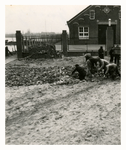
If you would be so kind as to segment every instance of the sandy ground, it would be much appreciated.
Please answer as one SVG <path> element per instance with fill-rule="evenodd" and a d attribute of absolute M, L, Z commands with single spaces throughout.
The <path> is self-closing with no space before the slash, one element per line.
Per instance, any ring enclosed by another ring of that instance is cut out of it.
<path fill-rule="evenodd" d="M 17 58 L 17 54 L 14 54 L 14 55 L 6 57 L 5 60 L 5 64 L 10 63 L 12 61 L 16 60 Z"/>
<path fill-rule="evenodd" d="M 92 82 L 80 82 L 77 84 L 63 85 L 59 85 L 47 84 L 27 86 L 13 87 L 6 87 L 6 101 L 5 105 L 6 117 L 6 130 L 5 144 L 10 145 L 75 145 L 121 145 L 121 87 L 120 78 L 113 81 L 109 79 L 104 79 L 104 80 Z M 32 62 L 31 63 L 24 61 L 15 61 L 7 65 L 18 64 L 16 65 L 38 66 L 51 65 L 56 64 L 57 61 L 59 66 L 71 64 L 70 62 L 74 64 L 79 60 L 76 58 L 71 58 L 67 61 L 55 60 L 55 62 Z M 79 59 L 81 64 L 83 61 L 83 59 Z"/>

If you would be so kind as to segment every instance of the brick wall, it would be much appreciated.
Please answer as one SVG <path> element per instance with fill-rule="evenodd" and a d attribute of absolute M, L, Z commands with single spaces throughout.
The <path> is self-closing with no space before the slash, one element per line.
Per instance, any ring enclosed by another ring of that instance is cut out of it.
<path fill-rule="evenodd" d="M 119 19 L 119 15 L 120 7 L 114 6 L 107 6 L 109 9 L 110 10 L 109 13 L 106 13 L 103 11 L 106 6 L 104 6 L 96 7 L 94 4 L 89 10 L 81 14 L 70 22 L 71 23 L 68 23 L 70 38 L 70 44 L 99 44 L 98 37 L 98 25 L 101 24 L 108 25 L 108 19 L 111 18 L 112 24 L 115 25 L 116 25 L 115 36 L 115 43 L 113 44 L 120 44 L 121 40 L 120 38 L 121 36 L 121 20 Z M 79 38 L 78 31 L 78 27 L 80 26 L 88 26 L 89 28 L 89 39 L 83 40 L 85 39 L 81 40 Z M 94 20 L 90 20 L 89 16 L 90 10 L 95 10 L 95 18 Z"/>

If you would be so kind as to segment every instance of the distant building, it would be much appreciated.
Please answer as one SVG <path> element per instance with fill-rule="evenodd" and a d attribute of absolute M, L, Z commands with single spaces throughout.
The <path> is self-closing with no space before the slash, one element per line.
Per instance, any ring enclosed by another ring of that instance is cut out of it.
<path fill-rule="evenodd" d="M 118 5 L 91 5 L 89 6 L 83 10 L 78 14 L 68 21 L 67 22 L 69 28 L 70 44 L 76 45 L 91 44 L 106 44 L 106 31 L 108 26 L 111 26 L 113 31 L 113 43 L 116 44 L 120 44 L 121 42 L 121 7 Z"/>

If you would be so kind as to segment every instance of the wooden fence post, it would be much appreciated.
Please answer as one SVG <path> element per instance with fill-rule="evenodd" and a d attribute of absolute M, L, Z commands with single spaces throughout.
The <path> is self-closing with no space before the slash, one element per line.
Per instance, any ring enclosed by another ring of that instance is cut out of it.
<path fill-rule="evenodd" d="M 22 35 L 22 50 L 24 53 L 24 37 Z"/>
<path fill-rule="evenodd" d="M 17 59 L 22 58 L 22 36 L 20 31 L 16 31 L 16 37 L 17 51 L 17 58 L 19 58 Z"/>
<path fill-rule="evenodd" d="M 68 42 L 68 38 L 66 30 L 63 30 L 62 35 L 62 44 L 63 52 L 64 56 L 67 56 L 67 50 Z"/>

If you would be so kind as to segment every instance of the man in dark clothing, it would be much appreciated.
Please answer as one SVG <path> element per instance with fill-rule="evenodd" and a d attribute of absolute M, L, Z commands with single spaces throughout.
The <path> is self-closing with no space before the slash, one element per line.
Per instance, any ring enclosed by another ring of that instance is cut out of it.
<path fill-rule="evenodd" d="M 5 55 L 6 57 L 9 56 L 9 53 L 7 45 L 5 48 Z"/>
<path fill-rule="evenodd" d="M 98 51 L 98 54 L 101 59 L 104 59 L 104 51 L 102 45 Z"/>
<path fill-rule="evenodd" d="M 113 61 L 114 53 L 114 46 L 110 49 L 109 53 L 110 57 L 110 63 L 114 62 Z"/>
<path fill-rule="evenodd" d="M 6 57 L 9 56 L 10 53 L 12 56 L 12 51 L 11 53 L 6 45 L 5 50 L 5 55 Z"/>
<path fill-rule="evenodd" d="M 119 61 L 121 52 L 121 50 L 119 46 L 120 45 L 116 45 L 116 47 L 114 49 L 115 58 L 115 62 L 117 65 L 118 66 L 119 65 Z"/>
<path fill-rule="evenodd" d="M 82 67 L 77 64 L 76 63 L 75 68 L 72 73 L 72 75 L 77 71 L 79 74 L 79 79 L 81 80 L 85 79 L 86 73 L 86 72 L 83 67 Z"/>

